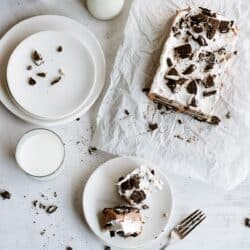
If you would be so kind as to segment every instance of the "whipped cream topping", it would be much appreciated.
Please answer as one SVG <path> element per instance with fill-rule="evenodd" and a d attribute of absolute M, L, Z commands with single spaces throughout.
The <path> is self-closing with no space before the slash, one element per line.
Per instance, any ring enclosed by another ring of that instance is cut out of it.
<path fill-rule="evenodd" d="M 179 11 L 173 23 L 170 34 L 165 44 L 160 60 L 160 64 L 151 87 L 150 93 L 163 97 L 172 102 L 177 104 L 182 107 L 187 107 L 192 110 L 208 115 L 213 115 L 216 102 L 218 101 L 222 84 L 223 75 L 227 67 L 229 60 L 234 55 L 236 40 L 236 27 L 233 21 L 229 20 L 224 17 L 206 9 L 200 8 L 189 8 L 185 10 Z M 178 55 L 178 46 L 189 45 L 181 48 L 182 52 Z"/>
<path fill-rule="evenodd" d="M 154 174 L 154 171 L 149 169 L 147 166 L 143 165 L 133 171 L 124 178 L 117 183 L 118 187 L 118 193 L 123 197 L 132 205 L 138 205 L 143 204 L 151 193 L 155 190 L 161 190 L 163 185 L 161 181 L 156 178 Z"/>

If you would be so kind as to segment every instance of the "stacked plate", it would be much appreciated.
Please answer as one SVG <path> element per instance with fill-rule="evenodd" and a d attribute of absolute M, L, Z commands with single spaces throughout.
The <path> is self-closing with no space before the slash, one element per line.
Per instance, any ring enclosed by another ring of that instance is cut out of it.
<path fill-rule="evenodd" d="M 106 67 L 104 55 L 100 45 L 94 35 L 83 26 L 70 18 L 59 16 L 46 15 L 35 17 L 22 21 L 9 30 L 1 40 L 0 49 L 0 67 L 1 71 L 0 78 L 0 99 L 5 106 L 14 114 L 24 120 L 39 125 L 49 126 L 62 124 L 73 120 L 80 116 L 90 108 L 96 100 L 101 92 L 105 79 Z"/>

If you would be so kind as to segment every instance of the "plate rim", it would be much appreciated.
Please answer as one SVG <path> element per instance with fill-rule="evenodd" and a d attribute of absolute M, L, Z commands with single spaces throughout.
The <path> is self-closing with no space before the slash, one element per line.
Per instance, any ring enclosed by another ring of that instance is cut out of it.
<path fill-rule="evenodd" d="M 68 116 L 61 119 L 53 120 L 48 120 L 40 119 L 31 116 L 27 113 L 19 109 L 14 103 L 10 96 L 6 87 L 6 81 L 0 81 L 0 101 L 7 110 L 15 116 L 27 122 L 35 125 L 52 127 L 64 124 L 71 122 L 85 113 L 90 109 L 100 96 L 104 86 L 107 72 L 107 68 L 105 56 L 104 52 L 100 43 L 95 35 L 86 27 L 82 24 L 76 20 L 66 16 L 62 15 L 48 15 L 40 15 L 34 16 L 24 19 L 17 23 L 13 26 L 2 36 L 0 46 L 0 51 L 7 47 L 6 42 L 9 38 L 10 34 L 14 37 L 13 34 L 16 30 L 24 27 L 25 31 L 31 25 L 34 20 L 41 23 L 48 28 L 41 28 L 36 30 L 33 34 L 40 31 L 47 30 L 57 30 L 61 31 L 68 32 L 73 35 L 77 35 L 76 32 L 72 32 L 69 28 L 65 28 L 63 24 L 63 20 L 69 23 L 75 27 L 75 30 L 79 30 L 87 35 L 95 42 L 96 48 L 100 57 L 99 59 L 100 63 L 100 71 L 101 73 L 99 77 L 100 78 L 98 86 L 94 92 L 96 93 L 89 102 L 89 104 L 72 114 Z M 54 25 L 51 25 L 52 21 L 55 22 Z M 79 38 L 81 36 L 78 34 Z M 93 62 L 96 63 L 96 61 Z"/>
<path fill-rule="evenodd" d="M 88 219 L 85 212 L 85 202 L 86 190 L 90 182 L 90 180 L 96 172 L 97 171 L 101 168 L 105 166 L 105 164 L 110 163 L 113 161 L 123 159 L 129 159 L 138 162 L 142 162 L 149 163 L 149 165 L 155 166 L 155 168 L 160 174 L 164 176 L 165 179 L 168 184 L 168 187 L 170 192 L 171 204 L 170 211 L 168 216 L 168 220 L 164 228 L 164 231 L 159 234 L 157 238 L 157 239 L 152 239 L 148 241 L 143 244 L 133 247 L 127 247 L 127 249 L 135 249 L 151 245 L 167 231 L 168 226 L 169 226 L 171 221 L 174 208 L 173 189 L 171 184 L 170 183 L 168 178 L 164 172 L 158 167 L 154 164 L 148 160 L 139 157 L 133 156 L 120 156 L 116 157 L 106 161 L 98 166 L 91 174 L 88 178 L 83 188 L 82 195 L 82 206 L 83 214 L 88 226 L 96 237 L 100 240 L 106 244 L 107 244 L 112 247 L 115 247 L 122 248 L 121 246 L 106 241 L 97 234 L 91 225 L 91 224 Z"/>

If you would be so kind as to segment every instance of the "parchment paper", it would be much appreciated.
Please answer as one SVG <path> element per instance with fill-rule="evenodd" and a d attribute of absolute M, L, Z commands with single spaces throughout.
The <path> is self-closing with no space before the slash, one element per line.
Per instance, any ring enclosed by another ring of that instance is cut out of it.
<path fill-rule="evenodd" d="M 219 0 L 199 1 L 177 0 L 134 0 L 124 33 L 124 40 L 117 54 L 108 90 L 104 98 L 98 114 L 96 130 L 94 134 L 92 144 L 98 148 L 107 152 L 120 155 L 133 155 L 151 160 L 162 169 L 201 180 L 226 189 L 233 188 L 244 180 L 249 175 L 250 141 L 250 55 L 250 1 L 242 0 Z M 238 55 L 231 65 L 223 80 L 224 86 L 216 111 L 220 116 L 222 120 L 219 126 L 215 126 L 199 122 L 186 115 L 157 109 L 156 105 L 152 103 L 142 91 L 143 88 L 150 86 L 158 63 L 163 44 L 168 34 L 176 10 L 185 8 L 192 5 L 203 6 L 214 10 L 236 21 L 239 31 L 239 40 L 237 45 Z M 149 123 L 158 123 L 158 128 L 153 131 L 149 130 Z M 228 111 L 230 112 L 230 118 L 225 118 Z"/>

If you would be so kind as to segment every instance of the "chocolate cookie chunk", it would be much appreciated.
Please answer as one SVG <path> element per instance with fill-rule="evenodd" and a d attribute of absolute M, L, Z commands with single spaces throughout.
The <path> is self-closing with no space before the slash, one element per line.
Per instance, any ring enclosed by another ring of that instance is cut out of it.
<path fill-rule="evenodd" d="M 146 199 L 146 195 L 143 190 L 138 191 L 136 190 L 131 194 L 130 198 L 134 203 L 139 204 L 144 200 Z"/>
<path fill-rule="evenodd" d="M 209 18 L 208 21 L 207 36 L 207 38 L 211 40 L 215 35 L 220 23 L 220 21 L 218 20 L 213 18 Z"/>
<path fill-rule="evenodd" d="M 195 95 L 197 92 L 197 86 L 195 80 L 193 80 L 188 84 L 187 88 L 186 88 L 188 93 L 193 94 Z"/>
<path fill-rule="evenodd" d="M 186 44 L 179 46 L 174 48 L 174 49 L 176 56 L 182 58 L 182 59 L 187 58 L 189 57 L 192 52 L 192 48 L 190 44 Z"/>

